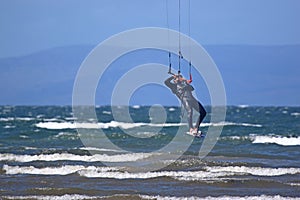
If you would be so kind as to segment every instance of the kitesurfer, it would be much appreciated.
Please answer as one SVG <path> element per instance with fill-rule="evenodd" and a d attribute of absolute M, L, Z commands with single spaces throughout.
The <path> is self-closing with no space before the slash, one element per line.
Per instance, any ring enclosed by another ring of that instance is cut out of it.
<path fill-rule="evenodd" d="M 176 75 L 174 75 L 165 80 L 165 85 L 170 88 L 175 95 L 179 98 L 184 108 L 187 112 L 187 119 L 190 133 L 194 135 L 201 133 L 199 130 L 200 125 L 206 115 L 206 111 L 199 101 L 192 95 L 192 91 L 195 89 L 190 85 L 191 81 L 192 80 L 187 80 L 180 74 Z M 193 126 L 193 109 L 194 109 L 199 113 L 199 117 L 198 118 L 195 126 Z"/>

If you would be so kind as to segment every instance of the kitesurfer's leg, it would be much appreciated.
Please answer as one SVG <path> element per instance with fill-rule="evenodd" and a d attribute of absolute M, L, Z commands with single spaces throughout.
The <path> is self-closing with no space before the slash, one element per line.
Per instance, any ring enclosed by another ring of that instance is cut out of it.
<path fill-rule="evenodd" d="M 198 113 L 199 111 L 199 116 L 197 120 L 197 122 L 195 126 L 195 127 L 197 130 L 198 133 L 200 125 L 201 124 L 206 115 L 206 111 L 205 109 L 200 102 L 195 99 L 194 98 L 192 102 L 192 106 Z"/>
<path fill-rule="evenodd" d="M 193 130 L 193 122 L 192 118 L 193 114 L 193 110 L 192 106 L 191 106 L 189 101 L 185 98 L 182 98 L 182 104 L 187 113 L 187 119 L 190 132 L 192 128 Z"/>

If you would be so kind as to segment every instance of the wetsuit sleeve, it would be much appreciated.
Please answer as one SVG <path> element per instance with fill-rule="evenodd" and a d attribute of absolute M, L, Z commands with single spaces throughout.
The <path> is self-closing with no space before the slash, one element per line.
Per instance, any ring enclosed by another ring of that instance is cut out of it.
<path fill-rule="evenodd" d="M 168 77 L 170 78 L 166 79 L 164 83 L 165 83 L 165 85 L 171 89 L 174 94 L 174 91 L 176 91 L 176 85 L 172 83 L 171 84 L 171 80 L 173 80 L 173 77 Z"/>

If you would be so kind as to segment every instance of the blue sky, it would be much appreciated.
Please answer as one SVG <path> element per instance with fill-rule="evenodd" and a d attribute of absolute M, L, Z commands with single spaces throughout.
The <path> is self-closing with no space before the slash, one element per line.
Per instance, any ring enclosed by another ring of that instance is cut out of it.
<path fill-rule="evenodd" d="M 190 14 L 191 37 L 202 45 L 247 45 L 259 45 L 261 49 L 257 51 L 251 47 L 232 50 L 231 48 L 207 48 L 209 52 L 217 52 L 213 57 L 221 72 L 225 83 L 229 104 L 276 105 L 300 105 L 299 54 L 299 46 L 291 46 L 287 49 L 280 45 L 300 45 L 300 0 L 190 0 L 191 7 Z M 17 57 L 42 51 L 56 53 L 54 47 L 71 47 L 75 45 L 89 45 L 93 47 L 113 35 L 133 28 L 150 27 L 162 27 L 167 28 L 167 6 L 168 10 L 169 28 L 178 30 L 178 0 L 0 0 L 0 58 Z M 51 92 L 57 92 L 51 82 L 53 78 L 49 74 L 33 72 L 39 70 L 39 59 L 35 59 L 36 66 L 29 59 L 21 65 L 32 65 L 28 74 L 22 74 L 19 68 L 9 71 L 10 67 L 0 66 L 0 89 L 4 94 L 6 101 L 0 99 L 0 104 L 17 104 L 28 103 L 38 104 L 42 101 L 32 101 L 41 94 L 37 91 L 33 92 L 38 84 L 36 80 L 44 80 L 45 86 L 39 86 L 43 92 L 52 87 Z M 72 76 L 62 94 L 66 93 L 66 97 L 62 96 L 55 104 L 70 103 L 73 83 L 77 68 L 77 64 L 71 73 L 64 67 L 62 77 Z M 188 6 L 189 0 L 181 0 L 181 32 L 188 34 L 189 23 Z M 209 104 L 209 98 L 205 99 L 201 96 L 204 103 Z M 7 85 L 20 90 L 7 89 Z M 25 79 L 29 79 L 33 81 L 17 81 Z M 200 88 L 200 93 L 200 95 L 204 88 Z M 28 98 L 23 97 L 28 93 Z M 3 58 L 2 63 L 7 62 Z M 47 104 L 54 102 L 49 100 Z M 30 96 L 31 92 L 36 95 Z M 48 59 L 46 65 L 50 63 Z"/>
<path fill-rule="evenodd" d="M 78 44 L 97 44 L 112 35 L 128 29 L 151 26 L 166 27 L 166 0 L 67 0 L 25 0 L 0 0 L 0 57 L 4 57 L 24 55 L 41 50 L 54 47 Z M 300 0 L 294 0 L 190 0 L 191 6 L 191 36 L 201 44 L 252 44 L 267 45 L 300 44 L 300 28 L 299 24 L 300 14 Z M 178 0 L 168 0 L 170 28 L 178 30 Z M 182 32 L 188 33 L 188 0 L 181 0 L 182 12 Z"/>

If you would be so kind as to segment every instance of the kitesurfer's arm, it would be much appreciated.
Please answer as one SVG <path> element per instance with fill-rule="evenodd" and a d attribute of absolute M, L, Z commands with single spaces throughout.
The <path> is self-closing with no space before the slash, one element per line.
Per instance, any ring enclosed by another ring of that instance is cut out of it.
<path fill-rule="evenodd" d="M 174 76 L 170 77 L 169 78 L 164 81 L 166 82 L 164 82 L 166 86 L 170 88 L 172 91 L 174 87 L 175 89 L 175 84 L 170 82 L 174 79 Z"/>
<path fill-rule="evenodd" d="M 165 82 L 164 82 L 166 86 L 170 88 L 175 95 L 177 92 L 177 88 L 176 84 L 171 82 L 173 79 L 176 79 L 176 75 L 172 76 L 165 80 Z"/>

